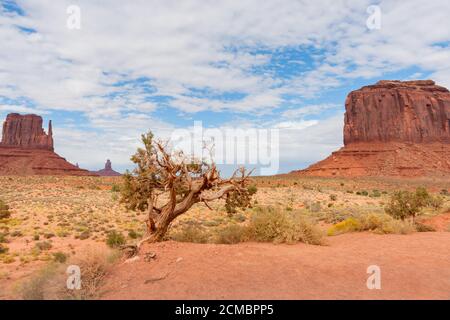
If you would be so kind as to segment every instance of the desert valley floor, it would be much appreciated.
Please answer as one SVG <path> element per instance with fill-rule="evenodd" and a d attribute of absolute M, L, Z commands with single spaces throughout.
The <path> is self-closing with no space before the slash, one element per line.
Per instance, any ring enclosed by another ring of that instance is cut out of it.
<path fill-rule="evenodd" d="M 0 197 L 10 208 L 11 216 L 0 221 L 0 238 L 4 249 L 0 255 L 0 298 L 39 298 L 152 299 L 314 299 L 318 298 L 335 299 L 380 299 L 401 298 L 450 299 L 450 184 L 449 180 L 368 178 L 350 179 L 299 177 L 297 174 L 255 179 L 257 190 L 253 207 L 228 215 L 221 202 L 213 203 L 212 210 L 200 204 L 174 222 L 166 241 L 145 246 L 138 258 L 127 261 L 107 246 L 106 240 L 112 231 L 123 236 L 123 241 L 132 242 L 142 235 L 145 215 L 129 211 L 119 202 L 121 178 L 93 177 L 60 177 L 44 176 L 22 177 L 0 177 Z M 324 234 L 320 244 L 244 242 L 232 244 L 234 226 L 246 225 L 254 212 L 268 207 L 284 212 L 302 215 L 320 228 Z M 440 208 L 426 208 L 418 218 L 424 232 L 389 226 L 374 230 L 354 230 L 341 224 L 346 221 L 354 221 L 365 215 L 384 215 L 384 208 L 394 190 L 412 190 L 423 185 L 431 194 L 442 199 Z M 94 256 L 96 260 L 98 273 L 85 284 L 92 286 L 77 296 L 60 289 L 65 286 L 67 265 L 89 260 Z M 366 285 L 367 269 L 371 264 L 381 267 L 382 279 L 381 290 L 369 290 Z"/>

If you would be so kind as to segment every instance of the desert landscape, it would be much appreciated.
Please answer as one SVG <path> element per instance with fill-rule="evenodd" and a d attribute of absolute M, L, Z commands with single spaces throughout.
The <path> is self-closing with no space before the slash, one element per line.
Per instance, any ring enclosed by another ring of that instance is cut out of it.
<path fill-rule="evenodd" d="M 253 177 L 242 168 L 230 178 L 222 178 L 214 163 L 198 162 L 184 158 L 180 164 L 151 133 L 142 136 L 143 146 L 131 159 L 137 167 L 123 176 L 113 170 L 109 159 L 103 170 L 92 172 L 74 166 L 53 152 L 51 122 L 48 136 L 42 128 L 42 118 L 35 115 L 9 115 L 4 122 L 0 157 L 2 174 L 0 181 L 1 218 L 0 223 L 0 297 L 4 299 L 338 299 L 448 299 L 450 292 L 450 195 L 449 133 L 450 92 L 431 81 L 381 82 L 362 98 L 352 98 L 358 93 L 349 93 L 344 128 L 344 148 L 327 159 L 304 170 L 279 175 Z M 367 115 L 376 119 L 394 105 L 401 109 L 394 118 L 396 123 L 381 130 L 357 129 L 367 121 Z M 80 265 L 84 287 L 78 291 L 65 288 L 66 270 L 69 265 Z M 366 286 L 367 266 L 378 265 L 383 271 L 383 289 L 372 291 Z M 408 96 L 408 105 L 418 115 L 413 117 L 402 103 L 373 98 L 373 94 L 382 96 Z M 372 103 L 375 110 L 361 115 L 359 109 Z M 438 100 L 435 111 L 421 102 Z M 418 116 L 426 107 L 429 116 Z"/>
<path fill-rule="evenodd" d="M 75 3 L 22 0 L 0 0 L 0 171 L 0 300 L 159 300 L 149 307 L 152 318 L 159 307 L 180 318 L 196 312 L 204 318 L 212 301 L 256 301 L 248 304 L 230 303 L 232 315 L 279 315 L 286 310 L 272 300 L 450 300 L 450 36 L 448 24 L 449 1 L 308 1 L 185 1 L 176 4 L 165 1 L 100 2 L 80 0 Z M 160 306 L 161 300 L 177 300 L 176 304 Z"/>
<path fill-rule="evenodd" d="M 291 175 L 254 179 L 257 190 L 252 207 L 232 215 L 227 214 L 223 203 L 218 202 L 211 210 L 201 203 L 177 220 L 163 242 L 149 245 L 144 248 L 139 260 L 127 263 L 120 256 L 105 269 L 109 272 L 94 291 L 84 298 L 139 299 L 241 299 L 390 298 L 449 298 L 450 197 L 448 180 L 424 179 L 361 178 L 357 179 L 302 177 Z M 5 177 L 0 177 L 2 201 L 10 206 L 11 217 L 1 220 L 2 247 L 10 250 L 1 254 L 1 298 L 54 298 L 55 283 L 51 281 L 52 277 L 62 278 L 59 289 L 65 285 L 65 269 L 70 261 L 75 261 L 86 254 L 100 255 L 95 259 L 102 259 L 105 252 L 126 242 L 133 242 L 145 232 L 142 222 L 146 215 L 126 210 L 119 202 L 121 178 L 95 177 Z M 253 241 L 240 243 L 239 227 L 247 225 L 255 214 L 268 208 L 281 213 L 297 215 L 309 220 L 324 235 L 310 238 L 313 244 L 298 243 L 285 239 L 263 239 L 263 243 Z M 420 231 L 408 224 L 402 225 L 387 217 L 383 209 L 393 192 L 400 189 L 413 191 L 420 186 L 426 187 L 434 197 L 442 199 L 440 206 L 426 208 L 418 219 Z M 368 291 L 365 284 L 367 266 L 374 263 L 382 265 L 386 278 L 381 292 Z M 365 229 L 351 221 L 361 221 L 368 217 L 387 220 L 382 224 Z M 59 273 L 51 276 L 41 272 L 57 267 Z M 38 283 L 28 291 L 24 285 L 34 281 Z M 156 255 L 153 259 L 144 259 L 148 252 Z M 117 239 L 109 237 L 112 231 L 120 235 Z M 219 274 L 210 274 L 211 270 L 220 270 Z M 59 298 L 69 297 L 65 291 Z"/>

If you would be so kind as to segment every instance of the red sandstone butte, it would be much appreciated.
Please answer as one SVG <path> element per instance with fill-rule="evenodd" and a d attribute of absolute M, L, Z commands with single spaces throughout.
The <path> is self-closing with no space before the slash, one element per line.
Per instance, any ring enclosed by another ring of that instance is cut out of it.
<path fill-rule="evenodd" d="M 8 114 L 3 126 L 2 135 L 2 139 L 0 143 L 0 175 L 75 175 L 79 176 L 92 175 L 89 171 L 81 169 L 71 164 L 54 152 L 52 125 L 50 120 L 47 134 L 42 127 L 43 121 L 39 115 L 21 115 L 16 113 Z"/>
<path fill-rule="evenodd" d="M 337 151 L 324 160 L 312 165 L 306 169 L 294 172 L 304 175 L 321 176 L 389 176 L 409 177 L 424 176 L 450 176 L 450 93 L 448 89 L 437 85 L 432 80 L 402 81 L 395 81 L 383 80 L 374 85 L 366 86 L 349 94 L 345 103 L 346 110 L 344 124 L 344 147 Z"/>
<path fill-rule="evenodd" d="M 105 168 L 98 171 L 95 171 L 91 173 L 101 176 L 110 177 L 118 176 L 121 176 L 121 174 L 112 169 L 112 164 L 110 160 L 108 158 L 105 164 Z"/>

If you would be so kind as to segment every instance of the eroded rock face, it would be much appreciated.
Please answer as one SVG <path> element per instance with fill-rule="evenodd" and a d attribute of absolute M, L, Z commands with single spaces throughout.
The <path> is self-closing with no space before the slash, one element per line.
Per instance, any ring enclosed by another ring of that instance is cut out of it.
<path fill-rule="evenodd" d="M 81 169 L 67 161 L 53 151 L 53 134 L 51 120 L 49 123 L 48 134 L 46 134 L 42 127 L 43 122 L 41 117 L 36 115 L 21 115 L 14 113 L 8 115 L 3 125 L 2 138 L 0 145 L 0 175 L 75 175 L 79 176 L 92 175 L 89 171 Z"/>
<path fill-rule="evenodd" d="M 349 94 L 345 104 L 346 110 L 344 128 L 344 147 L 323 160 L 295 173 L 316 176 L 382 176 L 415 177 L 421 176 L 450 177 L 450 92 L 445 88 L 437 85 L 431 80 L 419 81 L 380 81 L 374 85 L 364 87 Z"/>
<path fill-rule="evenodd" d="M 421 81 L 380 81 L 374 85 L 364 87 L 349 94 L 345 104 L 346 110 L 344 132 L 344 144 L 346 145 L 357 142 L 409 142 L 413 143 L 434 142 L 450 143 L 450 93 L 446 88 L 435 85 L 434 81 L 428 80 Z"/>
<path fill-rule="evenodd" d="M 3 127 L 1 145 L 5 146 L 25 148 L 40 149 L 50 150 L 53 151 L 52 125 L 50 120 L 48 130 L 48 134 L 46 134 L 42 126 L 43 122 L 42 117 L 33 114 L 27 115 L 22 115 L 15 113 L 10 113 L 3 124 Z"/>

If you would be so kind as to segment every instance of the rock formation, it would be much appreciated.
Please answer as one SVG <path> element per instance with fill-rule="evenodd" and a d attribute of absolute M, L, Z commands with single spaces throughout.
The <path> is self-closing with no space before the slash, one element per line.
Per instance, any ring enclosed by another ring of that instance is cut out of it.
<path fill-rule="evenodd" d="M 92 172 L 95 174 L 101 176 L 121 176 L 121 174 L 117 172 L 112 169 L 112 164 L 110 160 L 108 159 L 105 164 L 105 168 L 98 171 Z"/>
<path fill-rule="evenodd" d="M 2 145 L 7 146 L 11 146 L 23 148 L 42 149 L 53 151 L 53 146 L 52 127 L 51 120 L 49 121 L 48 130 L 48 134 L 45 133 L 42 127 L 43 121 L 41 117 L 36 115 L 20 115 L 16 113 L 10 113 L 7 117 L 3 125 L 2 138 Z"/>
<path fill-rule="evenodd" d="M 330 157 L 296 173 L 307 175 L 330 176 L 450 176 L 450 92 L 446 88 L 436 85 L 431 79 L 421 81 L 380 81 L 374 85 L 364 87 L 349 94 L 345 102 L 344 147 L 334 153 Z"/>
<path fill-rule="evenodd" d="M 8 115 L 3 125 L 2 138 L 0 145 L 0 175 L 92 175 L 89 171 L 80 169 L 65 160 L 54 152 L 52 125 L 50 120 L 47 134 L 42 127 L 43 121 L 41 117 L 36 115 L 21 115 L 13 113 Z"/>

